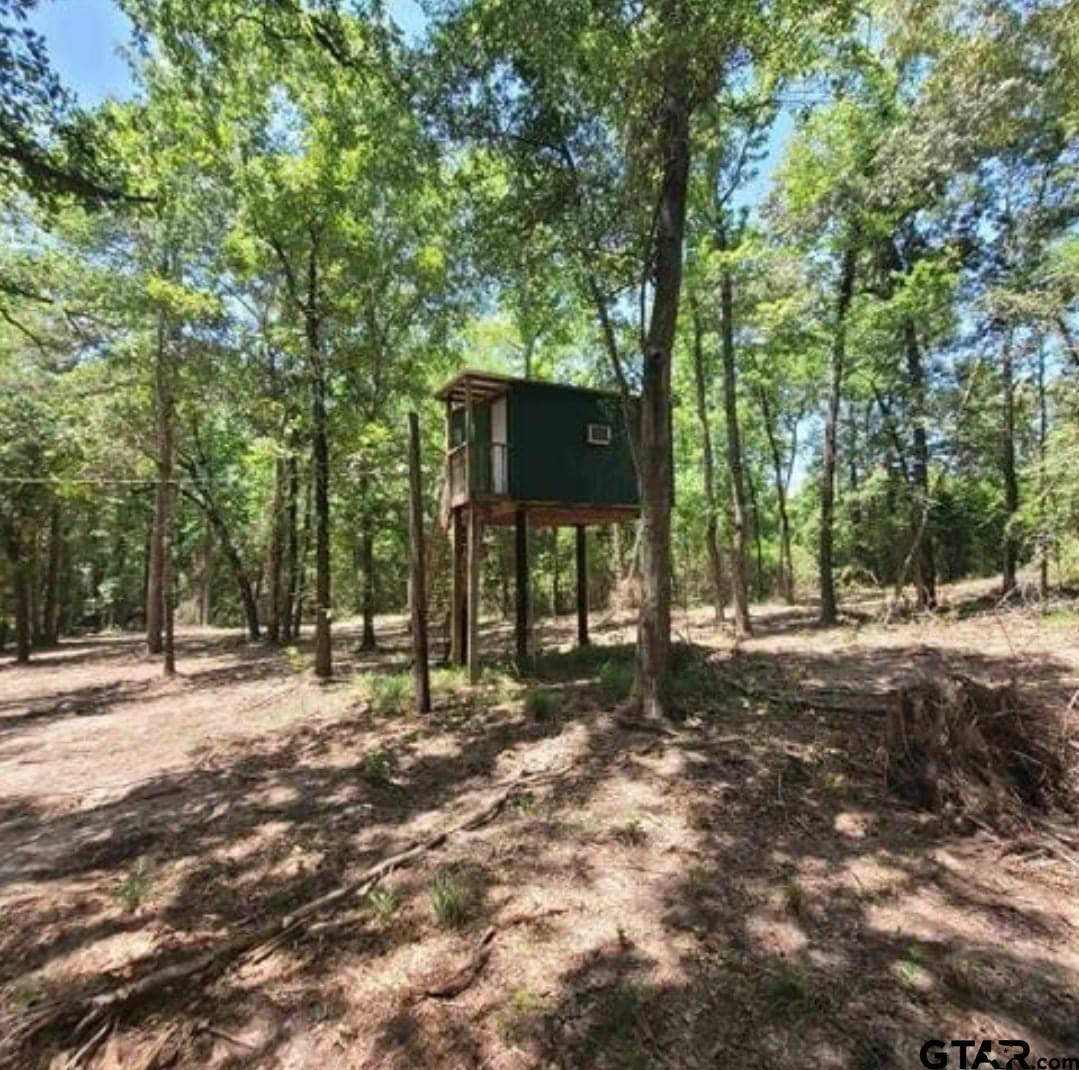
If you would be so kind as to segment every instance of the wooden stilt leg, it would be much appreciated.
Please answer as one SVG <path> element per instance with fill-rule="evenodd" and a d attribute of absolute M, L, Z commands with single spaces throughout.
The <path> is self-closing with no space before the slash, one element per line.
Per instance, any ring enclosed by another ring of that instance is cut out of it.
<path fill-rule="evenodd" d="M 589 644 L 588 624 L 588 586 L 586 530 L 585 525 L 576 525 L 576 589 L 578 640 L 578 646 L 585 646 Z"/>
<path fill-rule="evenodd" d="M 467 637 L 466 641 L 468 674 L 470 683 L 478 682 L 481 669 L 478 646 L 478 634 L 479 612 L 481 593 L 482 543 L 482 517 L 476 506 L 470 505 L 468 509 L 468 562 Z"/>
<path fill-rule="evenodd" d="M 467 653 L 466 646 L 467 640 L 466 617 L 467 612 L 466 595 L 467 582 L 466 529 L 462 508 L 453 509 L 452 529 L 453 579 L 451 622 L 451 664 L 465 666 Z"/>
<path fill-rule="evenodd" d="M 515 513 L 516 629 L 516 656 L 518 672 L 526 671 L 529 661 L 529 571 L 527 514 L 525 510 L 519 508 Z"/>

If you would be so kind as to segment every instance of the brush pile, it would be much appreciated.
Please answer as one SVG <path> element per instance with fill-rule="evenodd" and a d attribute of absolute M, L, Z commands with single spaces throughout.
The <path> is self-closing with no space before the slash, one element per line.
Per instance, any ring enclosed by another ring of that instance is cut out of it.
<path fill-rule="evenodd" d="M 1025 811 L 1047 811 L 1072 808 L 1070 745 L 1064 717 L 1025 700 L 1014 684 L 986 685 L 962 674 L 928 673 L 900 689 L 889 715 L 885 748 L 885 774 L 890 789 L 913 805 L 939 812 L 991 821 L 1021 817 Z"/>

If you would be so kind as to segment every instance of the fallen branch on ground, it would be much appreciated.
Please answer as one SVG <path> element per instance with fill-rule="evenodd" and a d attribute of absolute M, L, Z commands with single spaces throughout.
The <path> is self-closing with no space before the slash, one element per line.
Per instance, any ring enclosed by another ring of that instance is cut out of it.
<path fill-rule="evenodd" d="M 369 867 L 354 881 L 338 887 L 310 901 L 288 915 L 231 938 L 195 956 L 154 971 L 137 980 L 93 994 L 49 1003 L 22 1013 L 0 1015 L 0 1066 L 19 1066 L 19 1054 L 25 1044 L 44 1031 L 74 1023 L 70 1039 L 77 1040 L 89 1030 L 111 1022 L 128 1008 L 181 982 L 219 975 L 243 958 L 256 962 L 290 937 L 307 927 L 316 917 L 347 902 L 362 898 L 390 873 L 446 843 L 453 836 L 479 827 L 494 819 L 510 799 L 524 789 L 563 776 L 568 766 L 557 770 L 521 775 L 512 781 L 483 806 L 452 826 L 419 841 Z"/>

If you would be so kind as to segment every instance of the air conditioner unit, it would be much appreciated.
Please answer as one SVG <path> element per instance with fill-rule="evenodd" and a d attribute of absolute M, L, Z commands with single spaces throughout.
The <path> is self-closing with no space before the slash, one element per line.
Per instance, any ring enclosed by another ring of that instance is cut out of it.
<path fill-rule="evenodd" d="M 612 433 L 610 425 L 604 424 L 590 424 L 587 425 L 587 433 L 586 440 L 588 444 L 593 445 L 610 446 L 612 439 Z"/>

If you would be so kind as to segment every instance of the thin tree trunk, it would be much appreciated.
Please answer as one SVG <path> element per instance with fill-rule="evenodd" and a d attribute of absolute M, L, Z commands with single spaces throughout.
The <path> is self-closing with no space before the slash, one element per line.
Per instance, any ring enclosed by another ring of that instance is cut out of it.
<path fill-rule="evenodd" d="M 164 313 L 159 313 L 154 371 L 156 478 L 145 613 L 148 651 L 152 654 L 161 653 L 163 648 L 163 623 L 165 532 L 168 509 L 168 480 L 171 467 L 170 443 L 171 439 L 168 397 L 167 344 L 167 328 Z"/>
<path fill-rule="evenodd" d="M 746 471 L 747 481 L 752 517 L 752 526 L 755 554 L 755 570 L 753 584 L 754 597 L 758 597 L 763 589 L 764 572 L 763 555 L 763 542 L 761 531 L 760 514 L 756 483 L 751 465 Z"/>
<path fill-rule="evenodd" d="M 176 500 L 175 489 L 171 477 L 171 461 L 172 449 L 171 426 L 172 422 L 170 414 L 170 431 L 168 447 L 168 455 L 170 459 L 170 478 L 166 484 L 165 515 L 162 568 L 163 672 L 166 677 L 175 675 L 175 611 L 174 566 L 176 526 L 175 521 Z"/>
<path fill-rule="evenodd" d="M 24 539 L 15 527 L 13 522 L 5 537 L 6 549 L 11 571 L 15 622 L 16 662 L 22 664 L 29 663 L 31 656 L 31 629 L 30 584 L 29 569 L 23 550 Z"/>
<path fill-rule="evenodd" d="M 59 588 L 63 543 L 62 534 L 62 517 L 59 499 L 54 497 L 50 504 L 48 538 L 48 553 L 43 604 L 43 640 L 48 644 L 55 644 L 59 636 Z"/>
<path fill-rule="evenodd" d="M 217 537 L 223 555 L 232 573 L 243 610 L 248 636 L 253 641 L 260 639 L 260 630 L 257 594 L 234 542 L 227 522 L 212 492 L 201 478 L 199 468 L 192 461 L 183 461 L 184 466 L 195 482 L 195 488 L 186 494 L 202 510 Z"/>
<path fill-rule="evenodd" d="M 275 459 L 274 490 L 271 507 L 271 518 L 267 565 L 269 584 L 269 595 L 267 607 L 267 636 L 271 643 L 278 644 L 281 639 L 281 626 L 283 602 L 284 508 L 286 471 L 284 458 L 279 456 Z"/>
<path fill-rule="evenodd" d="M 288 490 L 287 491 L 288 501 L 286 515 L 287 536 L 286 543 L 287 567 L 287 582 L 284 595 L 281 624 L 281 641 L 290 641 L 297 630 L 293 624 L 293 615 L 298 586 L 298 559 L 299 543 L 298 520 L 298 467 L 295 453 L 290 451 L 286 461 Z"/>
<path fill-rule="evenodd" d="M 1048 417 L 1045 376 L 1046 371 L 1045 346 L 1043 340 L 1039 346 L 1038 356 L 1037 379 L 1039 418 L 1038 443 L 1038 517 L 1039 539 L 1039 596 L 1044 601 L 1049 595 L 1049 559 L 1051 536 L 1048 527 L 1048 504 L 1046 497 L 1048 492 L 1046 474 L 1046 449 L 1048 430 Z"/>
<path fill-rule="evenodd" d="M 301 633 L 307 582 L 307 564 L 310 550 L 312 523 L 312 495 L 313 485 L 310 479 L 306 482 L 302 533 L 298 566 L 297 587 L 293 621 L 293 638 L 299 638 Z"/>
<path fill-rule="evenodd" d="M 213 579 L 213 551 L 214 543 L 212 526 L 208 520 L 205 523 L 201 553 L 202 560 L 201 565 L 200 622 L 203 626 L 209 626 L 212 621 Z"/>
<path fill-rule="evenodd" d="M 36 523 L 29 543 L 29 579 L 31 642 L 33 647 L 43 646 L 45 642 L 40 554 L 40 534 L 39 527 Z"/>
<path fill-rule="evenodd" d="M 1001 456 L 1006 516 L 1003 543 L 1002 589 L 1005 595 L 1016 588 L 1018 549 L 1013 528 L 1019 505 L 1019 494 L 1015 452 L 1014 377 L 1011 330 L 1010 329 L 1004 343 L 1002 358 L 1002 392 Z"/>
<path fill-rule="evenodd" d="M 175 674 L 173 576 L 175 491 L 173 474 L 174 432 L 174 373 L 168 327 L 162 315 L 161 326 L 162 337 L 158 355 L 157 397 L 159 409 L 158 445 L 158 483 L 161 490 L 162 513 L 157 522 L 160 529 L 160 558 L 158 566 L 158 589 L 156 601 L 161 618 L 161 646 L 164 657 L 163 670 L 165 677 Z"/>
<path fill-rule="evenodd" d="M 718 625 L 724 621 L 724 607 L 722 557 L 719 542 L 718 507 L 716 497 L 713 448 L 707 398 L 706 373 L 703 349 L 703 325 L 700 310 L 696 300 L 691 298 L 694 335 L 693 358 L 698 422 L 700 426 L 702 477 L 704 485 L 707 511 L 705 541 L 715 621 Z"/>
<path fill-rule="evenodd" d="M 908 318 L 904 324 L 904 341 L 911 394 L 911 413 L 913 425 L 913 457 L 912 470 L 915 504 L 915 525 L 923 531 L 915 564 L 918 606 L 924 610 L 934 609 L 937 603 L 935 567 L 928 477 L 929 461 L 925 391 L 925 376 L 920 347 L 913 321 Z"/>
<path fill-rule="evenodd" d="M 758 393 L 762 415 L 772 461 L 774 484 L 777 496 L 780 534 L 779 593 L 784 602 L 790 605 L 793 601 L 793 568 L 790 529 L 787 505 L 787 488 L 784 476 L 785 468 L 766 390 L 762 386 Z"/>
<path fill-rule="evenodd" d="M 413 659 L 413 699 L 415 713 L 428 713 L 431 707 L 428 659 L 426 569 L 424 539 L 424 523 L 420 459 L 420 437 L 418 415 L 412 411 L 409 415 L 409 494 L 410 600 Z"/>
<path fill-rule="evenodd" d="M 824 434 L 821 474 L 821 518 L 819 540 L 820 593 L 821 600 L 820 621 L 825 626 L 834 625 L 838 619 L 834 580 L 833 543 L 834 530 L 835 480 L 837 457 L 837 433 L 845 360 L 847 314 L 853 297 L 856 257 L 854 248 L 848 248 L 844 254 L 837 295 L 835 329 L 830 364 L 830 374 Z"/>
<path fill-rule="evenodd" d="M 327 678 L 332 675 L 331 620 L 330 508 L 329 501 L 329 450 L 327 426 L 326 397 L 327 388 L 318 304 L 319 285 L 316 234 L 312 231 L 308 264 L 307 303 L 305 318 L 311 381 L 312 453 L 314 492 L 315 544 L 315 614 L 314 665 L 316 676 Z"/>
<path fill-rule="evenodd" d="M 721 276 L 721 350 L 723 370 L 723 393 L 727 447 L 727 458 L 731 495 L 732 540 L 730 549 L 731 557 L 731 575 L 736 635 L 744 637 L 752 633 L 749 608 L 747 546 L 748 540 L 745 484 L 737 409 L 737 390 L 733 328 L 733 280 L 730 272 L 725 269 Z M 725 233 L 721 226 L 719 233 L 720 247 L 726 248 Z"/>
<path fill-rule="evenodd" d="M 369 496 L 369 477 L 363 476 L 361 483 L 361 507 L 363 511 L 360 527 L 360 561 L 362 572 L 362 590 L 361 594 L 362 624 L 361 651 L 373 651 L 378 647 L 374 624 L 375 608 L 375 576 L 373 520 Z"/>

